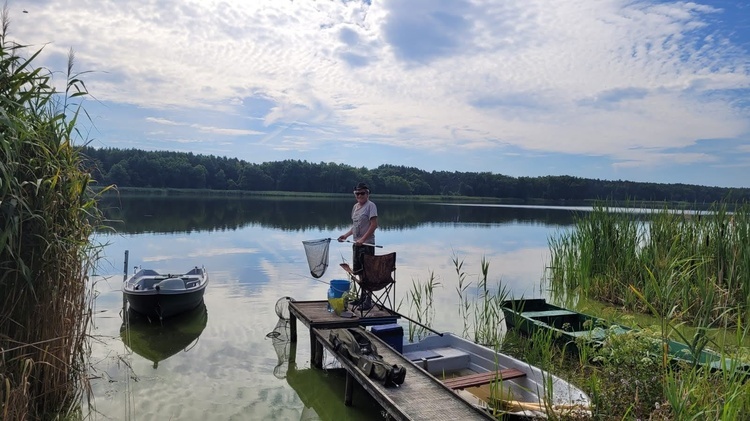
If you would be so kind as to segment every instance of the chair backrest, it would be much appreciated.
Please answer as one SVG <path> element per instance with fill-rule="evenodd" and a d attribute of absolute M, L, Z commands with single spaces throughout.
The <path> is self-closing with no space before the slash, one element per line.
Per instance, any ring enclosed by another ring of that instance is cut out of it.
<path fill-rule="evenodd" d="M 394 275 L 395 269 L 396 253 L 392 252 L 384 255 L 365 255 L 363 262 L 363 270 L 362 279 L 360 282 L 361 287 L 370 291 L 377 291 L 382 289 L 395 282 Z"/>

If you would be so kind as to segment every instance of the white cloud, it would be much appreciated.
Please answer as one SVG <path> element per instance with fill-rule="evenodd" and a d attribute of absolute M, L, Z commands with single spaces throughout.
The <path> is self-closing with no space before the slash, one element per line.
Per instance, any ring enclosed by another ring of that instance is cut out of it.
<path fill-rule="evenodd" d="M 710 157 L 664 150 L 691 146 L 699 139 L 747 138 L 750 128 L 749 108 L 733 100 L 735 90 L 750 89 L 749 52 L 730 42 L 726 34 L 709 24 L 724 11 L 706 4 L 683 2 L 652 3 L 617 0 L 583 1 L 520 0 L 456 2 L 411 1 L 348 2 L 280 1 L 150 1 L 126 2 L 84 0 L 51 2 L 29 12 L 36 25 L 24 25 L 16 18 L 13 33 L 22 43 L 45 44 L 45 56 L 62 57 L 70 46 L 76 51 L 79 69 L 96 70 L 88 86 L 99 100 L 129 104 L 154 111 L 148 122 L 222 136 L 265 135 L 260 142 L 280 151 L 300 146 L 314 152 L 320 143 L 334 138 L 341 143 L 371 142 L 414 150 L 449 151 L 459 148 L 487 154 L 512 146 L 529 151 L 610 157 L 622 166 L 665 160 L 675 163 L 712 161 Z M 222 121 L 215 124 L 200 120 L 201 112 L 222 114 Z M 192 121 L 158 116 L 159 110 L 191 116 Z M 261 99 L 266 106 L 253 108 Z M 291 136 L 289 128 L 302 131 Z"/>

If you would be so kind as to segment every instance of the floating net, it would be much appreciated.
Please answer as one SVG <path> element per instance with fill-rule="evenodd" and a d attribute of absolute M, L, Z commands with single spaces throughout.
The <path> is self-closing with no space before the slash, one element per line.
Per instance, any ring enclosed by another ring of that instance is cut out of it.
<path fill-rule="evenodd" d="M 330 238 L 323 239 L 302 241 L 311 274 L 314 278 L 318 278 L 322 277 L 328 267 Z"/>

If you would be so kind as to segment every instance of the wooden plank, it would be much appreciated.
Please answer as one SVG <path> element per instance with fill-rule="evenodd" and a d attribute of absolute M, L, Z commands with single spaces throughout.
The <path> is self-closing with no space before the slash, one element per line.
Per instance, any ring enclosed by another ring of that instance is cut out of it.
<path fill-rule="evenodd" d="M 448 379 L 443 382 L 446 386 L 452 389 L 463 389 L 469 387 L 477 386 L 490 383 L 494 381 L 515 379 L 526 376 L 525 373 L 517 369 L 510 368 L 508 369 L 480 373 Z"/>
<path fill-rule="evenodd" d="M 385 387 L 382 381 L 376 380 L 367 376 L 351 361 L 333 351 L 333 345 L 329 339 L 330 331 L 326 329 L 314 329 L 315 336 L 328 351 L 337 358 L 340 364 L 355 381 L 380 404 L 389 415 L 389 419 L 397 421 L 429 421 L 480 420 L 497 421 L 488 413 L 475 407 L 428 373 L 395 351 L 379 338 L 364 329 L 362 331 L 377 347 L 378 351 L 384 359 L 390 363 L 404 366 L 407 370 L 406 379 L 402 385 Z"/>
<path fill-rule="evenodd" d="M 334 328 L 353 327 L 360 325 L 369 325 L 378 324 L 395 323 L 400 316 L 392 314 L 375 306 L 371 312 L 365 317 L 360 317 L 356 314 L 350 318 L 345 318 L 327 310 L 327 300 L 317 300 L 315 301 L 289 301 L 289 307 L 290 315 L 309 327 L 328 329 Z"/>

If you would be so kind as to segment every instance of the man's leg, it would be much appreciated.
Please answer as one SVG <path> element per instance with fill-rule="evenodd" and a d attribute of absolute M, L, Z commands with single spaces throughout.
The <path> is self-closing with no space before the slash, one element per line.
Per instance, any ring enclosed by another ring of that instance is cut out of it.
<path fill-rule="evenodd" d="M 356 258 L 355 263 L 355 268 L 358 267 L 361 272 L 364 268 L 364 255 L 375 255 L 375 248 L 371 246 L 361 246 L 359 247 L 355 247 L 355 252 Z M 367 310 L 372 307 L 372 296 L 370 291 L 367 291 L 363 288 L 361 288 L 361 292 L 359 300 L 359 304 L 362 310 Z M 355 273 L 357 273 L 357 269 L 354 269 Z"/>
<path fill-rule="evenodd" d="M 362 277 L 364 254 L 362 250 L 364 247 L 353 245 L 352 248 L 353 252 L 352 259 L 352 271 L 361 281 Z M 364 293 L 364 289 L 359 286 L 360 290 L 360 297 L 359 297 L 350 303 L 354 306 L 357 306 L 363 302 Z"/>

